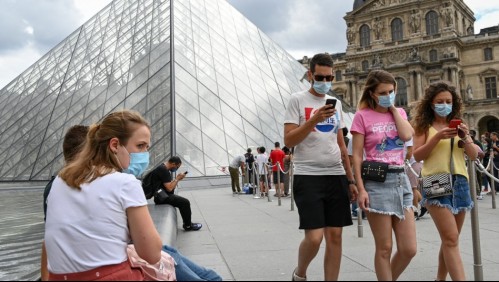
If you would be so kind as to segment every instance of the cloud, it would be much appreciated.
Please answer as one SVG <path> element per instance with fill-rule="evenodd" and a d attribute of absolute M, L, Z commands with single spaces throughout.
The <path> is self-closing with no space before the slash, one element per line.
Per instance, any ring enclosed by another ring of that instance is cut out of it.
<path fill-rule="evenodd" d="M 7 53 L 9 54 L 0 55 L 0 90 L 9 83 L 25 70 L 31 65 L 35 63 L 43 54 L 32 44 L 29 43 L 23 47 L 16 50 L 12 50 Z"/>
<path fill-rule="evenodd" d="M 347 43 L 345 34 L 346 30 L 346 25 L 343 18 L 352 7 L 336 0 L 307 1 L 297 0 L 255 0 L 251 1 L 243 0 L 229 0 L 229 3 L 237 9 L 273 40 L 290 53 L 295 58 L 301 58 L 305 55 L 310 56 L 320 52 L 327 52 L 332 53 L 345 51 Z"/>
<path fill-rule="evenodd" d="M 62 0 L 26 0 L 20 1 L 12 0 L 2 1 L 2 8 L 0 11 L 0 54 L 4 54 L 10 51 L 25 49 L 29 44 L 33 44 L 33 48 L 39 49 L 43 54 L 57 44 L 70 34 L 78 25 L 78 19 L 82 16 L 79 12 L 72 1 Z"/>

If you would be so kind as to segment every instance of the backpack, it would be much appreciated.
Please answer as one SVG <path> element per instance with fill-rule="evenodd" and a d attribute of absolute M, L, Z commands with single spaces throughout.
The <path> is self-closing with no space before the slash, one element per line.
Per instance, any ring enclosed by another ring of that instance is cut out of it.
<path fill-rule="evenodd" d="M 154 170 L 152 170 L 143 177 L 142 182 L 142 186 L 146 199 L 150 199 L 154 196 L 155 188 L 154 182 L 153 179 L 153 174 Z"/>

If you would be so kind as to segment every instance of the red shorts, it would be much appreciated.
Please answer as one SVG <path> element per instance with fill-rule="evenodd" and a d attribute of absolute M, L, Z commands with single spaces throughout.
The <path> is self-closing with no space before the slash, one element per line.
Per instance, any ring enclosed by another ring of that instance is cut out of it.
<path fill-rule="evenodd" d="M 49 273 L 49 281 L 64 281 L 68 280 L 73 281 L 139 281 L 144 281 L 144 274 L 140 269 L 132 268 L 128 260 L 120 264 L 99 267 L 94 269 L 78 273 L 58 274 Z"/>

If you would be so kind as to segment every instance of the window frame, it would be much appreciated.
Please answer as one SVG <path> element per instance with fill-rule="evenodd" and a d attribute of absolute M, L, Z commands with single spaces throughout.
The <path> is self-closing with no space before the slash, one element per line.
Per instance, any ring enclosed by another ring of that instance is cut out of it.
<path fill-rule="evenodd" d="M 498 98 L 497 91 L 497 77 L 495 76 L 491 76 L 489 77 L 485 77 L 485 87 L 486 99 L 496 99 Z"/>
<path fill-rule="evenodd" d="M 404 28 L 402 19 L 398 18 L 394 18 L 396 19 L 393 19 L 391 24 L 392 42 L 401 41 L 404 39 L 404 34 L 403 32 Z"/>
<path fill-rule="evenodd" d="M 364 24 L 360 27 L 359 31 L 360 35 L 360 46 L 362 47 L 366 47 L 371 45 L 371 31 L 370 27 L 366 24 Z"/>
<path fill-rule="evenodd" d="M 430 36 L 435 35 L 439 33 L 439 18 L 438 13 L 432 10 L 427 13 L 425 18 L 426 26 L 426 34 Z"/>
<path fill-rule="evenodd" d="M 493 59 L 493 49 L 489 47 L 488 47 L 484 49 L 484 61 L 492 61 Z"/>

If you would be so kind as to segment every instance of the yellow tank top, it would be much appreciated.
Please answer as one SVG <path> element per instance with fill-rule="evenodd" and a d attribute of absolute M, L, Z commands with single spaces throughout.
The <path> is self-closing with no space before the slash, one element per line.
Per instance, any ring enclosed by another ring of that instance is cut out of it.
<path fill-rule="evenodd" d="M 451 173 L 450 168 L 450 160 L 451 148 L 450 139 L 446 139 L 440 141 L 436 146 L 428 157 L 428 158 L 424 160 L 423 168 L 421 172 L 422 176 L 426 176 L 444 173 Z M 463 148 L 459 148 L 458 145 L 459 138 L 457 136 L 454 140 L 453 154 L 454 170 L 452 173 L 455 175 L 460 175 L 464 176 L 468 178 L 468 173 L 465 162 L 465 153 Z M 431 126 L 429 130 L 428 141 L 432 138 L 437 134 L 437 130 Z"/>

